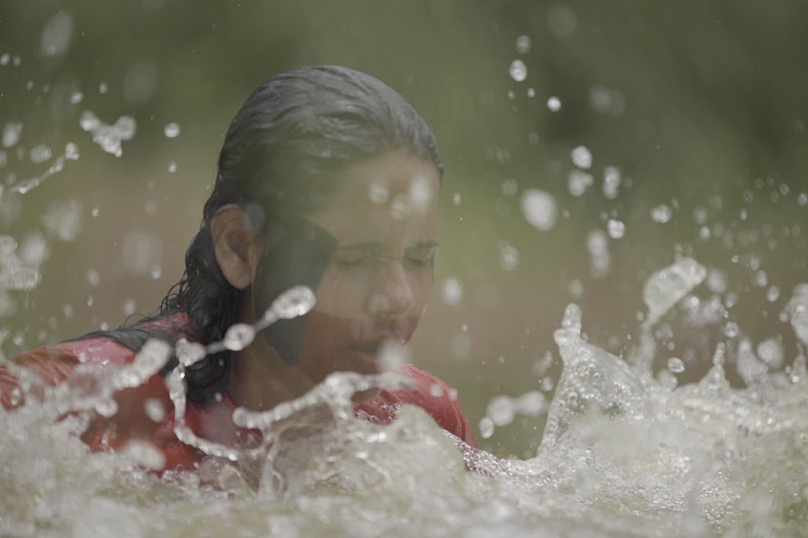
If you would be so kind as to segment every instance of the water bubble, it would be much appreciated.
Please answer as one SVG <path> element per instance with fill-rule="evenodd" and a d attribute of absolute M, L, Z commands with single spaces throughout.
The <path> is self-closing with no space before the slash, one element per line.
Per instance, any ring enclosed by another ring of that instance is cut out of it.
<path fill-rule="evenodd" d="M 478 426 L 479 428 L 480 436 L 482 439 L 486 439 L 490 438 L 493 434 L 495 429 L 495 425 L 491 419 L 487 417 L 483 417 L 479 422 Z"/>
<path fill-rule="evenodd" d="M 799 205 L 804 206 L 808 206 L 808 193 L 800 193 L 797 198 Z"/>
<path fill-rule="evenodd" d="M 619 189 L 622 181 L 621 173 L 619 168 L 613 166 L 609 166 L 604 169 L 604 177 L 603 190 L 604 196 L 608 199 L 616 199 L 619 193 Z"/>
<path fill-rule="evenodd" d="M 685 366 L 684 362 L 680 359 L 676 357 L 668 358 L 667 365 L 667 369 L 672 373 L 683 373 L 685 370 Z"/>
<path fill-rule="evenodd" d="M 225 348 L 232 351 L 238 351 L 242 350 L 252 343 L 255 337 L 255 329 L 250 325 L 239 323 L 234 324 L 228 329 L 222 342 Z"/>
<path fill-rule="evenodd" d="M 453 305 L 459 304 L 462 299 L 462 287 L 458 279 L 454 277 L 449 277 L 445 279 L 443 286 L 443 299 L 446 304 Z"/>
<path fill-rule="evenodd" d="M 98 207 L 94 207 L 91 209 L 91 213 L 92 217 L 98 217 L 100 213 L 100 211 Z"/>
<path fill-rule="evenodd" d="M 554 112 L 558 112 L 561 108 L 562 104 L 559 98 L 554 96 L 548 97 L 547 107 L 550 111 Z"/>
<path fill-rule="evenodd" d="M 100 94 L 105 94 L 108 92 L 109 88 L 108 84 L 105 82 L 101 82 L 98 89 Z"/>
<path fill-rule="evenodd" d="M 183 338 L 178 341 L 175 350 L 178 360 L 185 368 L 189 367 L 207 357 L 207 350 L 204 346 L 196 342 L 190 342 Z M 234 324 L 227 332 L 225 338 L 225 348 L 233 350 L 240 350 L 249 345 L 254 337 L 254 331 L 251 326 L 242 324 Z M 228 347 L 228 334 L 231 339 L 244 339 L 237 341 L 244 344 L 240 347 L 232 348 Z M 233 330 L 234 326 L 237 329 Z M 247 327 L 250 329 L 243 329 Z"/>
<path fill-rule="evenodd" d="M 81 202 L 77 199 L 73 198 L 71 199 L 51 202 L 40 218 L 43 225 L 51 236 L 65 242 L 71 242 L 77 238 L 81 229 Z"/>
<path fill-rule="evenodd" d="M 519 59 L 515 59 L 517 60 L 513 60 L 508 69 L 510 75 L 515 81 L 520 82 L 524 81 L 527 76 L 527 68 L 523 61 Z"/>
<path fill-rule="evenodd" d="M 672 211 L 670 207 L 664 204 L 660 204 L 652 209 L 650 213 L 653 221 L 659 223 L 663 224 L 669 222 L 672 216 Z"/>
<path fill-rule="evenodd" d="M 523 192 L 521 201 L 523 215 L 529 224 L 540 231 L 549 231 L 555 226 L 558 216 L 558 210 L 556 201 L 551 195 L 538 189 L 530 188 Z"/>
<path fill-rule="evenodd" d="M 456 192 L 455 194 L 454 192 L 452 199 L 453 205 L 458 206 L 462 203 L 462 197 L 460 193 Z"/>
<path fill-rule="evenodd" d="M 179 124 L 175 122 L 171 122 L 166 125 L 164 129 L 164 133 L 167 138 L 175 138 L 179 136 L 181 131 L 181 128 Z"/>
<path fill-rule="evenodd" d="M 625 236 L 625 225 L 622 221 L 611 219 L 607 223 L 607 229 L 609 236 L 613 239 L 619 239 Z"/>
<path fill-rule="evenodd" d="M 0 56 L 0 66 L 5 66 L 9 64 L 11 60 L 11 56 L 9 53 L 5 53 L 1 55 Z"/>
<path fill-rule="evenodd" d="M 295 286 L 281 294 L 274 302 L 265 316 L 266 319 L 274 314 L 278 319 L 292 319 L 306 314 L 316 305 L 316 299 L 312 290 L 305 286 Z"/>
<path fill-rule="evenodd" d="M 527 92 L 526 93 L 527 97 L 531 98 L 531 99 L 535 97 L 536 93 L 534 88 L 528 88 Z"/>
<path fill-rule="evenodd" d="M 568 189 L 571 195 L 578 197 L 583 195 L 594 183 L 592 175 L 577 169 L 569 171 L 568 178 Z"/>
<path fill-rule="evenodd" d="M 579 168 L 583 169 L 587 169 L 591 168 L 592 164 L 592 155 L 588 148 L 582 145 L 576 147 L 572 150 L 570 155 L 572 160 L 573 164 Z"/>
<path fill-rule="evenodd" d="M 161 423 L 165 420 L 167 415 L 165 407 L 161 401 L 155 398 L 147 398 L 144 403 L 144 410 L 149 418 L 156 423 Z"/>
<path fill-rule="evenodd" d="M 83 101 L 84 96 L 82 92 L 80 91 L 75 91 L 71 94 L 70 99 L 70 103 L 76 105 L 74 104 L 78 104 Z"/>
<path fill-rule="evenodd" d="M 17 144 L 20 138 L 23 128 L 23 123 L 7 122 L 4 127 L 2 137 L 2 143 L 3 147 L 10 148 Z"/>
<path fill-rule="evenodd" d="M 530 52 L 532 44 L 531 38 L 526 35 L 520 35 L 516 40 L 516 51 L 521 54 L 526 54 Z"/>
<path fill-rule="evenodd" d="M 517 249 L 508 243 L 503 243 L 500 247 L 500 255 L 499 259 L 501 268 L 507 271 L 511 271 L 515 270 L 519 263 L 520 259 L 519 253 Z"/>
<path fill-rule="evenodd" d="M 169 173 L 175 173 L 177 170 L 177 163 L 173 161 L 172 161 L 168 163 L 168 167 L 167 168 Z"/>
<path fill-rule="evenodd" d="M 772 284 L 767 290 L 766 295 L 766 299 L 770 302 L 775 302 L 780 296 L 780 291 L 778 287 Z"/>
<path fill-rule="evenodd" d="M 73 30 L 73 19 L 70 13 L 61 10 L 51 17 L 45 25 L 41 38 L 41 50 L 44 55 L 51 56 L 59 56 L 65 53 L 70 43 Z"/>
<path fill-rule="evenodd" d="M 434 397 L 440 397 L 444 395 L 444 391 L 442 386 L 438 383 L 435 383 L 431 385 L 429 390 L 431 395 Z"/>

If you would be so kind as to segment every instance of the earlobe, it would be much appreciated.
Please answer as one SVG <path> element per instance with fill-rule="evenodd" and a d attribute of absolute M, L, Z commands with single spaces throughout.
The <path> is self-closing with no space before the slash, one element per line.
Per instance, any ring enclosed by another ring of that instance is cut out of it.
<path fill-rule="evenodd" d="M 260 247 L 259 242 L 246 214 L 242 209 L 237 206 L 230 204 L 219 209 L 210 222 L 210 228 L 216 260 L 226 280 L 237 289 L 244 289 L 252 284 L 260 256 Z"/>

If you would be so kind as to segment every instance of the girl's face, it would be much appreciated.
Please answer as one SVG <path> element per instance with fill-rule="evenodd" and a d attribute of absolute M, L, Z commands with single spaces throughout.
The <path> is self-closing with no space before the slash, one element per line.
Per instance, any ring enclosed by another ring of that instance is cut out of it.
<path fill-rule="evenodd" d="M 405 151 L 384 153 L 349 167 L 338 176 L 336 186 L 323 210 L 307 215 L 307 219 L 324 229 L 337 239 L 337 246 L 317 291 L 317 304 L 309 316 L 301 354 L 295 364 L 312 382 L 319 382 L 334 371 L 350 371 L 368 374 L 381 371 L 379 350 L 384 343 L 404 344 L 410 339 L 424 311 L 433 279 L 433 261 L 436 250 L 436 217 L 440 175 L 436 166 Z"/>

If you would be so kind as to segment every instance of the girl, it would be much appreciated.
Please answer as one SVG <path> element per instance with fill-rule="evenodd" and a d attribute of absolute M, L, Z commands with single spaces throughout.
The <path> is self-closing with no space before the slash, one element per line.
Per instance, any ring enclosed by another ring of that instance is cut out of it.
<path fill-rule="evenodd" d="M 373 77 L 344 67 L 320 66 L 292 70 L 270 79 L 255 90 L 233 119 L 221 150 L 215 187 L 204 208 L 201 228 L 185 254 L 186 272 L 161 303 L 158 314 L 129 327 L 100 332 L 15 357 L 12 362 L 38 375 L 44 383 L 53 387 L 69 377 L 78 364 L 126 366 L 150 339 L 205 345 L 224 340 L 228 329 L 237 324 L 255 325 L 283 291 L 301 284 L 315 291 L 316 305 L 307 315 L 274 323 L 249 340 L 231 343 L 222 351 L 211 353 L 187 368 L 185 422 L 198 437 L 233 447 L 255 445 L 257 432 L 235 426 L 231 414 L 238 406 L 259 412 L 300 396 L 333 372 L 379 373 L 383 347 L 403 345 L 410 339 L 423 313 L 433 279 L 433 264 L 436 248 L 436 212 L 442 169 L 434 136 L 420 116 L 400 95 Z M 165 455 L 164 469 L 191 469 L 205 455 L 176 436 L 174 409 L 163 379 L 179 364 L 175 353 L 160 373 L 138 387 L 121 389 L 114 395 L 117 412 L 95 415 L 82 437 L 93 451 L 124 448 L 133 439 L 151 442 Z M 413 382 L 407 390 L 368 391 L 354 396 L 356 415 L 383 425 L 394 420 L 402 403 L 415 404 L 426 410 L 441 427 L 473 446 L 471 428 L 451 390 L 441 380 L 411 365 L 402 365 L 398 372 Z M 26 402 L 18 378 L 0 365 L 0 401 L 7 410 Z"/>

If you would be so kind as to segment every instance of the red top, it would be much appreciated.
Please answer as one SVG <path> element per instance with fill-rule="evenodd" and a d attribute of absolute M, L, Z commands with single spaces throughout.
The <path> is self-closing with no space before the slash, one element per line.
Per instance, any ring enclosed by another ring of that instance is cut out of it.
<path fill-rule="evenodd" d="M 141 386 L 121 390 L 114 395 L 119 409 L 110 419 L 96 414 L 81 438 L 93 452 L 124 448 L 130 439 L 145 439 L 157 446 L 166 457 L 165 470 L 191 469 L 204 455 L 201 451 L 178 440 L 174 432 L 174 409 L 162 377 L 156 374 Z M 395 420 L 402 404 L 414 404 L 426 410 L 441 427 L 472 446 L 476 445 L 469 423 L 449 386 L 438 378 L 410 364 L 401 367 L 401 374 L 415 381 L 417 388 L 394 391 L 382 391 L 372 399 L 355 405 L 356 415 L 374 423 L 387 424 Z M 45 347 L 13 357 L 12 361 L 34 373 L 48 386 L 55 386 L 69 377 L 77 365 L 127 365 L 134 361 L 135 353 L 114 341 L 104 338 L 91 338 Z M 203 438 L 232 446 L 254 445 L 260 438 L 260 432 L 237 427 L 232 421 L 232 412 L 237 406 L 228 393 L 219 402 L 203 406 L 188 402 L 185 417 L 186 423 L 195 434 Z M 4 365 L 0 365 L 0 403 L 8 410 L 21 406 L 25 402 L 18 381 Z M 176 319 L 187 323 L 187 315 Z"/>

